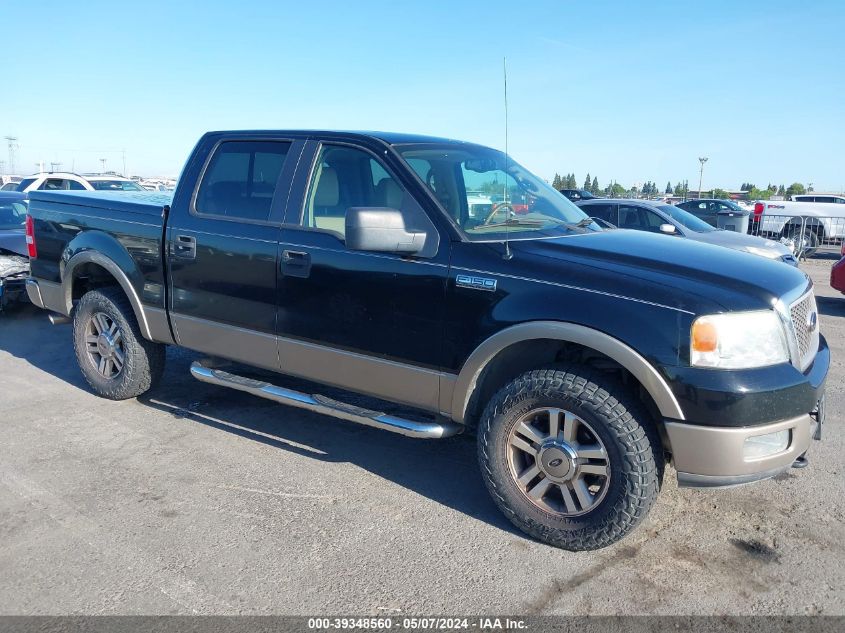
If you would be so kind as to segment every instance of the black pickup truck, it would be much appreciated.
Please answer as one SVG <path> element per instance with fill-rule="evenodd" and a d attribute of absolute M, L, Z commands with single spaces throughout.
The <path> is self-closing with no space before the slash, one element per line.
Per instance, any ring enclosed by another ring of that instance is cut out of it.
<path fill-rule="evenodd" d="M 30 299 L 58 321 L 73 320 L 73 340 L 80 368 L 95 393 L 114 399 L 132 398 L 152 388 L 162 375 L 166 345 L 185 346 L 209 357 L 191 366 L 196 379 L 418 438 L 439 438 L 475 430 L 481 471 L 494 501 L 516 526 L 547 543 L 572 550 L 601 548 L 617 540 L 642 521 L 656 499 L 667 461 L 685 486 L 730 486 L 770 477 L 794 465 L 804 465 L 812 437 L 820 438 L 830 351 L 822 335 L 811 281 L 797 268 L 719 247 L 633 231 L 603 231 L 558 192 L 497 150 L 458 141 L 400 134 L 305 131 L 210 132 L 200 140 L 184 169 L 172 200 L 151 194 L 32 192 L 27 234 L 31 258 Z M 330 386 L 335 398 L 296 391 L 236 368 L 244 364 Z M 404 405 L 401 416 L 378 411 L 392 402 Z M 361 394 L 381 405 L 362 409 Z M 338 390 L 357 403 L 339 401 Z"/>

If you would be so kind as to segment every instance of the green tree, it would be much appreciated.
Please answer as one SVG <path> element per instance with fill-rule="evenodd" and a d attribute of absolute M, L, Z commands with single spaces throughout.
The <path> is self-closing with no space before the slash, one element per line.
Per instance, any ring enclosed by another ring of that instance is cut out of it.
<path fill-rule="evenodd" d="M 597 177 L 593 177 L 593 179 L 589 191 L 594 195 L 598 195 L 600 191 L 598 182 Z"/>
<path fill-rule="evenodd" d="M 713 191 L 713 197 L 717 199 L 729 199 L 730 197 L 728 192 L 720 188 L 715 188 Z"/>
<path fill-rule="evenodd" d="M 552 187 L 557 190 L 558 190 L 564 187 L 562 187 L 561 176 L 556 172 L 553 179 L 552 183 Z"/>
<path fill-rule="evenodd" d="M 670 181 L 668 181 L 664 193 L 668 195 L 674 194 L 673 193 L 673 189 Z"/>
<path fill-rule="evenodd" d="M 615 182 L 611 185 L 610 193 L 611 197 L 621 197 L 625 196 L 627 192 L 625 188 L 621 185 Z"/>
<path fill-rule="evenodd" d="M 755 187 L 748 191 L 748 195 L 751 200 L 768 200 L 774 192 L 771 189 L 767 188 L 763 190 L 760 190 Z"/>
<path fill-rule="evenodd" d="M 778 189 L 777 190 L 777 195 L 781 196 L 785 196 L 786 195 L 786 191 L 784 185 L 780 185 Z"/>
<path fill-rule="evenodd" d="M 589 190 L 591 186 L 592 180 L 590 176 L 589 172 L 588 172 L 585 179 L 584 184 L 582 188 L 585 190 Z"/>
<path fill-rule="evenodd" d="M 786 190 L 785 195 L 788 196 L 798 195 L 806 193 L 806 187 L 801 183 L 795 182 L 789 186 Z"/>
<path fill-rule="evenodd" d="M 572 189 L 577 189 L 578 187 L 575 175 L 573 173 L 568 175 L 567 182 L 567 188 Z"/>

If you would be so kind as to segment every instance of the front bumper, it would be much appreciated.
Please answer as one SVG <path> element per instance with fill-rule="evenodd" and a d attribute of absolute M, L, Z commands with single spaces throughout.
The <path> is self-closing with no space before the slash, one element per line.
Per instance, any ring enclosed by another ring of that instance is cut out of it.
<path fill-rule="evenodd" d="M 772 477 L 791 467 L 797 458 L 806 452 L 815 433 L 817 422 L 810 414 L 759 426 L 734 428 L 722 427 L 708 427 L 669 421 L 665 421 L 665 428 L 678 478 L 679 486 L 696 487 L 724 487 L 738 485 Z M 744 453 L 746 438 L 789 430 L 789 442 L 785 450 L 764 457 L 748 458 Z"/>
<path fill-rule="evenodd" d="M 687 369 L 677 376 L 672 386 L 686 416 L 685 421 L 669 420 L 664 421 L 666 447 L 671 453 L 680 486 L 705 487 L 722 487 L 738 485 L 772 477 L 787 469 L 808 450 L 812 438 L 820 439 L 824 413 L 825 384 L 830 363 L 830 351 L 824 338 L 820 336 L 818 353 L 812 365 L 803 373 L 787 364 L 753 370 L 729 371 L 712 371 L 697 369 Z M 749 456 L 746 450 L 746 439 L 788 431 L 788 443 L 782 450 L 760 457 Z"/>

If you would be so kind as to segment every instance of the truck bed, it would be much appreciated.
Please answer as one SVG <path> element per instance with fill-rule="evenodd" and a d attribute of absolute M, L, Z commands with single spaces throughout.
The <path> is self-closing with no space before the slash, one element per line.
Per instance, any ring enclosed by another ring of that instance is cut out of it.
<path fill-rule="evenodd" d="M 171 204 L 173 194 L 158 192 L 126 192 L 72 191 L 35 191 L 28 194 L 31 201 L 83 206 L 94 209 L 102 209 L 160 217 L 163 206 Z"/>

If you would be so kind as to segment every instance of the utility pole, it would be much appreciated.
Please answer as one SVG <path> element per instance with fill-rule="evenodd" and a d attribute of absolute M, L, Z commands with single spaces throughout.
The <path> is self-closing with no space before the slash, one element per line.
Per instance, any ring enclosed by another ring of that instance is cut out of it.
<path fill-rule="evenodd" d="M 123 172 L 122 174 L 124 177 L 128 177 L 126 166 L 126 152 L 125 147 L 122 151 Z"/>
<path fill-rule="evenodd" d="M 8 155 L 9 159 L 8 164 L 10 173 L 14 175 L 15 169 L 16 150 L 19 148 L 17 144 L 18 138 L 13 136 L 6 136 L 3 138 L 7 141 L 8 147 Z"/>
<path fill-rule="evenodd" d="M 105 158 L 100 158 L 99 160 L 101 163 L 101 173 L 105 174 L 106 170 L 106 165 L 107 159 Z"/>
<path fill-rule="evenodd" d="M 700 178 L 698 194 L 698 199 L 701 199 L 703 175 L 704 164 L 708 161 L 708 157 L 699 157 L 700 165 Z"/>

